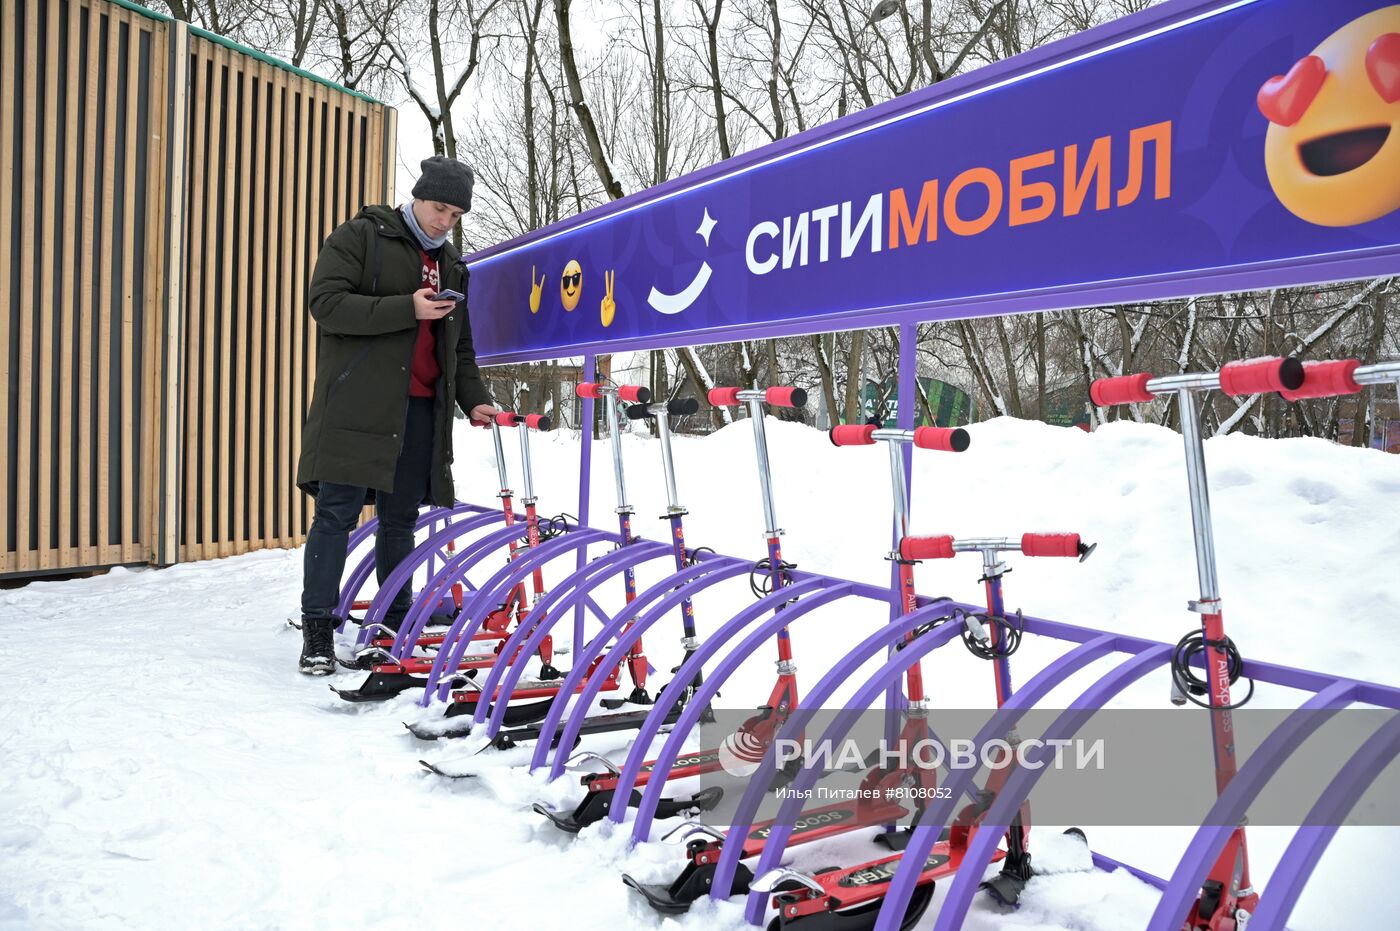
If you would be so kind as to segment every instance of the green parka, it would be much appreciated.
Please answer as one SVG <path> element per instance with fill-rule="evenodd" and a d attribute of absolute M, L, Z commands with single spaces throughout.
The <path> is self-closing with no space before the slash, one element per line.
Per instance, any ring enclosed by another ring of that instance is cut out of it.
<path fill-rule="evenodd" d="M 316 377 L 303 436 L 296 481 L 301 490 L 314 495 L 321 480 L 371 489 L 393 489 L 396 460 L 401 448 L 409 396 L 410 371 L 418 326 L 411 294 L 422 287 L 422 259 L 418 243 L 398 210 L 388 206 L 369 206 L 331 233 L 318 256 L 309 288 L 309 309 L 318 329 Z M 452 402 L 468 414 L 475 405 L 492 402 L 475 361 L 466 300 L 450 313 L 433 325 L 440 373 L 435 404 L 434 443 L 429 503 L 445 507 L 453 502 L 452 459 Z M 468 272 L 450 241 L 439 250 L 440 287 L 468 294 Z"/>

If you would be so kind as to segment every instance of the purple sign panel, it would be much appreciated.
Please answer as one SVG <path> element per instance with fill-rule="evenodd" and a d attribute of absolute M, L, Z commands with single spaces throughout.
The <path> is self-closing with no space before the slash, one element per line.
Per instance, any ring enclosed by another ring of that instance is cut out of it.
<path fill-rule="evenodd" d="M 471 315 L 479 356 L 493 362 L 1043 309 L 1400 272 L 1400 5 L 1370 0 L 1180 0 L 854 115 L 471 256 Z"/>

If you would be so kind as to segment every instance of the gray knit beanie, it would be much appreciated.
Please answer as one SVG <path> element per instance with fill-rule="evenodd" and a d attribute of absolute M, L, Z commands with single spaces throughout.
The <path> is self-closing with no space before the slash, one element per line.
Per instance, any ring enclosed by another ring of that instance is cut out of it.
<path fill-rule="evenodd" d="M 411 191 L 415 199 L 435 201 L 469 211 L 474 177 L 472 169 L 464 163 L 444 156 L 434 156 L 421 161 L 421 175 Z"/>

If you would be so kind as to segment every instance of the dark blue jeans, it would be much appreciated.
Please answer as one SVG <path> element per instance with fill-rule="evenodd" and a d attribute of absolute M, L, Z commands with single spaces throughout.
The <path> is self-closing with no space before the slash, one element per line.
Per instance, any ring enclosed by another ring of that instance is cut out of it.
<path fill-rule="evenodd" d="M 379 521 L 375 541 L 377 579 L 381 586 L 395 567 L 413 550 L 417 514 L 428 493 L 433 452 L 433 399 L 410 398 L 405 426 L 404 440 L 396 465 L 393 490 L 375 490 L 376 511 Z M 302 621 L 334 618 L 340 595 L 340 585 L 347 556 L 348 537 L 358 521 L 368 493 L 366 488 L 321 481 L 316 499 L 314 517 L 305 548 Z M 384 621 L 397 627 L 412 605 L 411 578 L 396 595 Z"/>

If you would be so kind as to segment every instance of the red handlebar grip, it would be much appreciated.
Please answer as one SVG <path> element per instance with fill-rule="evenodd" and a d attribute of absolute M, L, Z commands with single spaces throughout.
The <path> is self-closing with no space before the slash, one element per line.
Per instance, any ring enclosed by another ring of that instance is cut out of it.
<path fill-rule="evenodd" d="M 1304 373 L 1303 383 L 1297 390 L 1286 389 L 1279 393 L 1289 401 L 1311 398 L 1332 397 L 1360 392 L 1362 386 L 1355 381 L 1354 374 L 1360 363 L 1358 359 L 1319 361 L 1303 363 Z"/>
<path fill-rule="evenodd" d="M 839 446 L 860 445 L 874 445 L 873 434 L 877 428 L 873 425 L 848 424 L 834 427 L 829 431 L 829 436 L 833 445 Z"/>
<path fill-rule="evenodd" d="M 494 420 L 498 426 L 511 427 L 516 426 L 517 422 L 517 415 L 512 412 L 501 412 L 495 415 Z"/>
<path fill-rule="evenodd" d="M 739 405 L 738 395 L 741 389 L 737 387 L 717 387 L 711 389 L 707 395 L 709 403 L 715 407 Z"/>
<path fill-rule="evenodd" d="M 648 403 L 651 399 L 651 390 L 645 386 L 627 385 L 618 386 L 617 392 L 620 400 L 635 403 Z"/>
<path fill-rule="evenodd" d="M 1303 384 L 1304 374 L 1302 363 L 1293 358 L 1270 357 L 1230 363 L 1221 368 L 1219 375 L 1221 388 L 1226 395 L 1238 396 L 1297 389 Z"/>
<path fill-rule="evenodd" d="M 582 382 L 577 385 L 576 390 L 576 395 L 581 398 L 585 398 L 598 399 L 602 397 L 600 387 L 597 383 L 587 382 Z"/>
<path fill-rule="evenodd" d="M 1119 404 L 1144 402 L 1152 400 L 1153 396 L 1146 388 L 1147 382 L 1154 377 L 1151 373 L 1141 373 L 1133 375 L 1097 379 L 1090 386 L 1091 401 L 1098 407 L 1114 406 Z"/>
<path fill-rule="evenodd" d="M 970 446 L 970 437 L 966 430 L 958 428 L 920 427 L 914 431 L 913 441 L 915 446 L 926 449 L 951 452 L 963 452 Z"/>
<path fill-rule="evenodd" d="M 551 418 L 547 415 L 526 415 L 524 419 L 526 426 L 531 429 L 535 429 L 541 431 L 549 431 L 551 424 Z"/>
<path fill-rule="evenodd" d="M 794 408 L 804 408 L 808 395 L 804 389 L 792 387 L 772 387 L 765 390 L 765 401 L 771 405 Z"/>
<path fill-rule="evenodd" d="M 901 559 L 916 560 L 950 558 L 954 556 L 954 538 L 950 535 L 941 535 L 937 536 L 913 537 L 905 537 L 901 539 L 899 549 Z"/>
<path fill-rule="evenodd" d="M 1080 555 L 1080 535 L 1076 533 L 1025 533 L 1021 539 L 1021 550 L 1024 555 L 1034 557 L 1076 557 Z"/>

